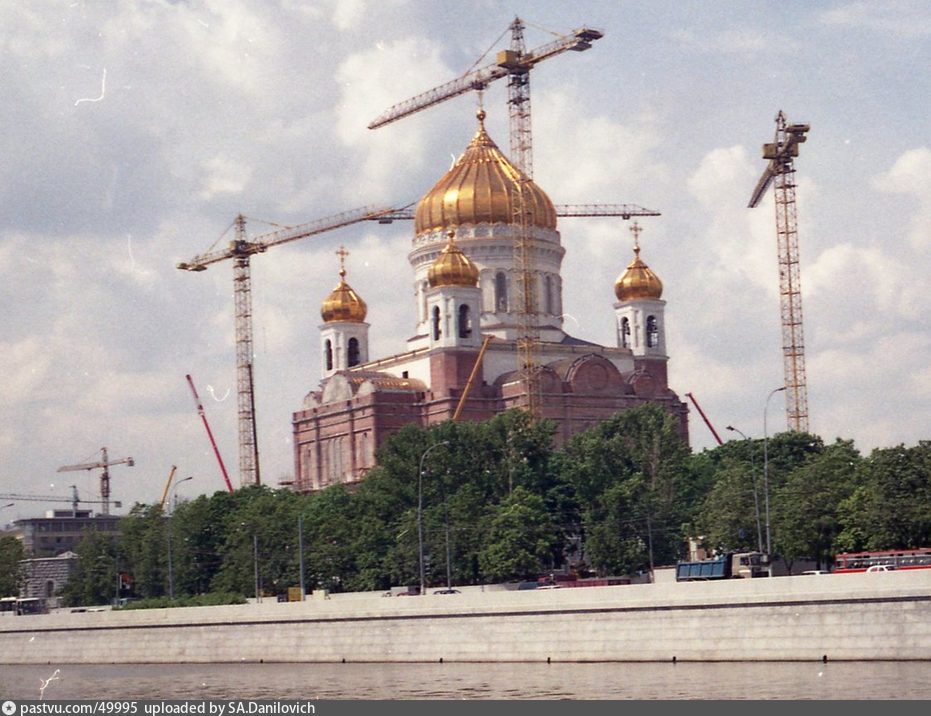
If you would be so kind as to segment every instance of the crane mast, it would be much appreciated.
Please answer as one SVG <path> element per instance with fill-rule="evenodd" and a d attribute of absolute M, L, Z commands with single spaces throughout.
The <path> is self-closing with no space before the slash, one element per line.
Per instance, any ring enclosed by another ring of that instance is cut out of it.
<path fill-rule="evenodd" d="M 796 188 L 794 159 L 798 154 L 800 144 L 806 141 L 810 124 L 788 124 L 783 112 L 779 111 L 776 117 L 776 129 L 774 142 L 763 145 L 763 158 L 770 160 L 753 191 L 748 207 L 757 206 L 769 185 L 773 185 L 774 195 L 779 272 L 782 337 L 787 423 L 789 431 L 807 432 L 809 424 L 800 279 L 796 200 Z"/>
<path fill-rule="evenodd" d="M 234 301 L 236 348 L 239 463 L 240 479 L 243 486 L 261 484 L 254 404 L 254 375 L 253 366 L 254 354 L 253 339 L 250 253 L 246 251 L 234 253 Z M 240 214 L 235 223 L 236 247 L 246 246 L 244 217 Z"/>
<path fill-rule="evenodd" d="M 514 260 L 517 271 L 517 334 L 516 341 L 518 370 L 524 390 L 524 407 L 536 417 L 541 403 L 540 369 L 536 357 L 539 334 L 537 319 L 536 275 L 530 221 L 525 205 L 526 186 L 532 181 L 533 169 L 530 89 L 530 70 L 540 62 L 568 50 L 581 51 L 589 49 L 593 41 L 604 36 L 600 31 L 582 27 L 528 52 L 525 45 L 522 20 L 517 16 L 510 25 L 511 41 L 509 49 L 500 51 L 494 64 L 481 68 L 390 108 L 368 126 L 371 130 L 472 90 L 482 91 L 494 80 L 508 77 L 508 94 L 510 141 L 510 159 L 519 172 L 512 225 L 516 233 L 514 240 Z"/>

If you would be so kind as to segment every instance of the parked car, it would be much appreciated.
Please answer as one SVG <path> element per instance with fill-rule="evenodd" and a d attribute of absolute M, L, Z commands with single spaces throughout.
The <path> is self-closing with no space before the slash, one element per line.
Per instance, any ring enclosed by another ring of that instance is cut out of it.
<path fill-rule="evenodd" d="M 869 566 L 866 571 L 868 573 L 879 572 L 883 572 L 894 571 L 894 566 L 888 565 L 883 565 L 879 564 Z"/>
<path fill-rule="evenodd" d="M 461 593 L 460 590 L 449 588 L 451 589 L 445 589 L 436 590 L 432 593 L 436 595 L 457 594 Z"/>

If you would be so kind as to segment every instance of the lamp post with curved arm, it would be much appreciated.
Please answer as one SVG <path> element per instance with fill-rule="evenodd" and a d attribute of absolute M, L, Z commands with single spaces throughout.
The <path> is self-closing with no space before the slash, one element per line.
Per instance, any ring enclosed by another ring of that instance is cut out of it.
<path fill-rule="evenodd" d="M 439 447 L 448 445 L 449 441 L 442 441 L 427 448 L 422 455 L 420 460 L 418 474 L 418 502 L 417 519 L 418 535 L 419 563 L 420 595 L 425 595 L 425 582 L 422 517 L 423 507 L 423 491 L 422 487 L 424 468 L 424 460 L 431 451 Z"/>
<path fill-rule="evenodd" d="M 168 562 L 169 592 L 169 598 L 173 600 L 174 596 L 173 568 L 172 557 L 172 532 L 171 519 L 173 511 L 171 500 L 171 496 L 180 484 L 193 479 L 192 475 L 177 482 L 172 486 L 168 501 L 169 511 L 167 519 L 168 545 L 168 552 L 167 550 Z"/>
<path fill-rule="evenodd" d="M 769 498 L 768 465 L 768 445 L 767 422 L 767 411 L 769 401 L 775 393 L 787 390 L 785 385 L 771 391 L 767 397 L 764 407 L 763 416 L 764 450 L 764 467 L 763 471 L 764 483 L 765 511 L 766 533 L 766 542 L 767 554 L 770 559 L 770 565 L 772 557 L 770 523 Z M 770 568 L 770 576 L 773 574 Z"/>
<path fill-rule="evenodd" d="M 751 459 L 751 466 L 750 473 L 751 473 L 756 523 L 758 542 L 758 551 L 763 553 L 763 548 L 761 520 L 757 485 L 752 458 Z M 750 439 L 741 431 L 730 425 L 725 428 L 730 431 L 737 432 L 745 441 Z"/>

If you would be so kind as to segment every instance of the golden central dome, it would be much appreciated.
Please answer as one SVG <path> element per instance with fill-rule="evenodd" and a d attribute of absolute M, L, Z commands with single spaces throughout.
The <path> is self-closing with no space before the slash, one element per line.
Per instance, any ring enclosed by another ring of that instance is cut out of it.
<path fill-rule="evenodd" d="M 617 280 L 614 285 L 615 294 L 620 302 L 640 299 L 658 299 L 662 296 L 663 285 L 659 278 L 639 257 L 640 251 L 639 245 L 634 246 L 635 257 L 626 270 Z"/>
<path fill-rule="evenodd" d="M 473 225 L 483 223 L 515 224 L 515 207 L 520 186 L 523 179 L 525 204 L 531 226 L 556 229 L 556 211 L 549 197 L 508 160 L 487 134 L 484 127 L 484 112 L 480 110 L 478 131 L 463 154 L 454 165 L 418 203 L 415 219 L 415 234 L 462 225 Z"/>
<path fill-rule="evenodd" d="M 454 231 L 450 230 L 448 234 L 448 242 L 438 257 L 430 267 L 427 276 L 430 287 L 447 286 L 476 286 L 479 278 L 479 269 L 461 250 L 455 242 Z"/>
<path fill-rule="evenodd" d="M 348 253 L 341 247 L 338 253 L 341 263 L 339 275 L 341 280 L 321 305 L 321 315 L 324 323 L 339 322 L 364 322 L 367 312 L 367 305 L 345 281 L 346 272 L 343 263 L 343 259 Z"/>

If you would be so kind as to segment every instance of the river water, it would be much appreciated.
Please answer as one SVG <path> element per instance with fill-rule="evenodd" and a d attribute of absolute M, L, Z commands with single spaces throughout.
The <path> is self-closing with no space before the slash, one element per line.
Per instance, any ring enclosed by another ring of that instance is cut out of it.
<path fill-rule="evenodd" d="M 0 665 L 0 699 L 287 699 L 434 700 L 485 699 L 503 700 L 554 699 L 593 700 L 673 700 L 696 699 L 733 700 L 800 700 L 931 699 L 931 662 L 799 662 L 676 663 L 431 664 L 247 664 L 99 665 Z"/>

